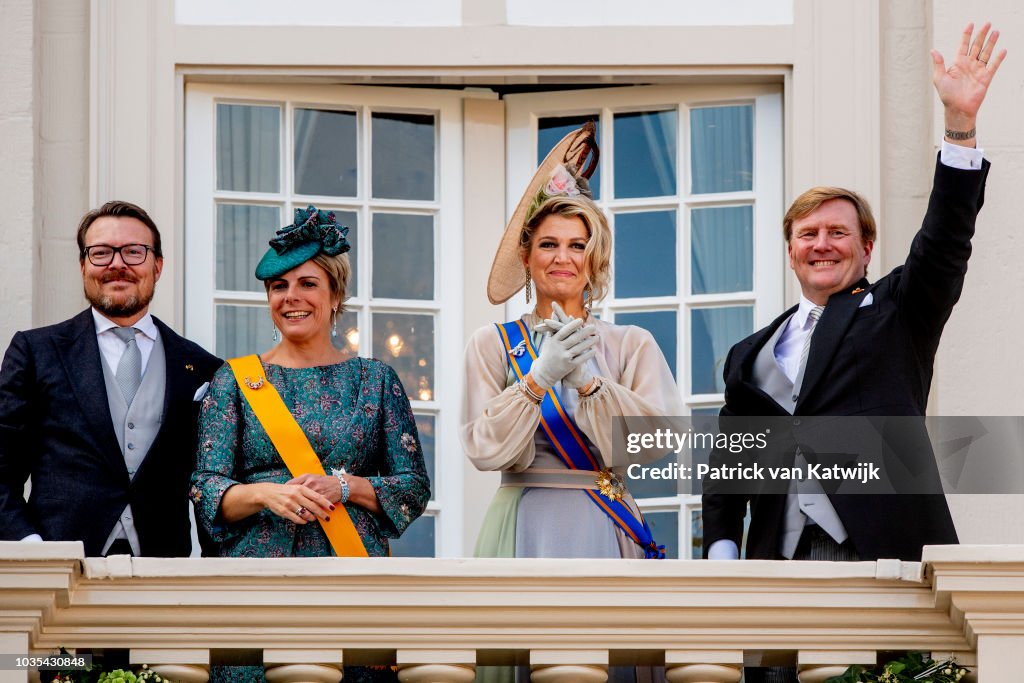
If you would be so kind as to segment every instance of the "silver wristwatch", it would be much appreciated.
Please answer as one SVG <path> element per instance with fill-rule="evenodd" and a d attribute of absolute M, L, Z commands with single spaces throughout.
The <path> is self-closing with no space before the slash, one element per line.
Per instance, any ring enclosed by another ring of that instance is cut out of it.
<path fill-rule="evenodd" d="M 340 504 L 345 504 L 349 500 L 350 492 L 349 484 L 345 478 L 346 472 L 344 466 L 340 469 L 331 468 L 331 474 L 339 479 L 341 487 L 341 497 L 339 501 Z"/>

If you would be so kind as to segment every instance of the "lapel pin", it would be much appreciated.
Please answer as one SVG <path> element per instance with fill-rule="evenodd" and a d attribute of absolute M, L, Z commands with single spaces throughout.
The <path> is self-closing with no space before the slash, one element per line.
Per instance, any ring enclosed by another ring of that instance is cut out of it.
<path fill-rule="evenodd" d="M 191 364 L 189 363 L 184 365 L 185 369 L 189 371 L 194 371 L 194 366 Z"/>
<path fill-rule="evenodd" d="M 861 293 L 865 291 L 862 287 L 858 287 L 853 290 L 852 290 L 851 294 L 857 294 Z"/>

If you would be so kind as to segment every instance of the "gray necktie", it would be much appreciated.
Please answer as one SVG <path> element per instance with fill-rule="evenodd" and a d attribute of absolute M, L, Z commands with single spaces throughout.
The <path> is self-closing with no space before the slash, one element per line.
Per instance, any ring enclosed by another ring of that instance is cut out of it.
<path fill-rule="evenodd" d="M 795 404 L 799 399 L 799 391 L 801 390 L 812 339 L 816 326 L 824 310 L 824 306 L 815 306 L 809 311 L 808 318 L 810 320 L 811 326 L 806 337 L 802 348 L 796 377 L 794 383 L 794 393 L 792 399 Z"/>
<path fill-rule="evenodd" d="M 136 328 L 132 327 L 118 327 L 113 329 L 113 333 L 126 344 L 125 350 L 122 354 L 115 373 L 115 379 L 125 399 L 126 404 L 130 406 L 141 383 L 142 360 L 141 353 L 135 338 Z"/>

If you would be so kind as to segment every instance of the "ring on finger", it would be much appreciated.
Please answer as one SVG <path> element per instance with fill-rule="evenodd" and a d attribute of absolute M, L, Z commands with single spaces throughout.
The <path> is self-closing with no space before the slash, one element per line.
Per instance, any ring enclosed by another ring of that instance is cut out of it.
<path fill-rule="evenodd" d="M 296 515 L 301 517 L 302 516 L 307 512 L 307 510 L 304 506 L 300 506 L 295 512 Z"/>

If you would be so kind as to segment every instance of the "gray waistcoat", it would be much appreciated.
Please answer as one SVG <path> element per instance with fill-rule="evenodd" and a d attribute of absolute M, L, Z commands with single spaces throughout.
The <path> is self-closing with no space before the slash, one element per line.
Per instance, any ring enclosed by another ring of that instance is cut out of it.
<path fill-rule="evenodd" d="M 845 541 L 848 535 L 834 508 L 818 481 L 792 480 L 786 500 L 783 532 L 780 536 L 780 552 L 784 557 L 792 558 L 808 518 L 822 527 L 838 543 Z M 753 378 L 756 384 L 789 413 L 793 413 L 803 376 L 804 368 L 800 368 L 795 385 L 780 368 L 775 356 L 775 348 L 788 326 L 788 321 L 780 326 L 764 345 L 755 359 L 753 367 Z M 793 465 L 806 469 L 807 462 L 798 448 Z"/>
<path fill-rule="evenodd" d="M 158 337 L 155 341 L 139 388 L 130 406 L 126 404 L 113 372 L 106 364 L 102 362 L 108 404 L 115 432 L 130 478 L 134 477 L 158 433 L 162 423 L 163 417 L 166 382 L 166 362 L 162 340 Z M 111 532 L 104 550 L 116 538 L 127 538 L 137 556 L 141 551 L 137 533 L 134 526 L 131 507 L 127 506 L 121 514 L 119 522 Z"/>

